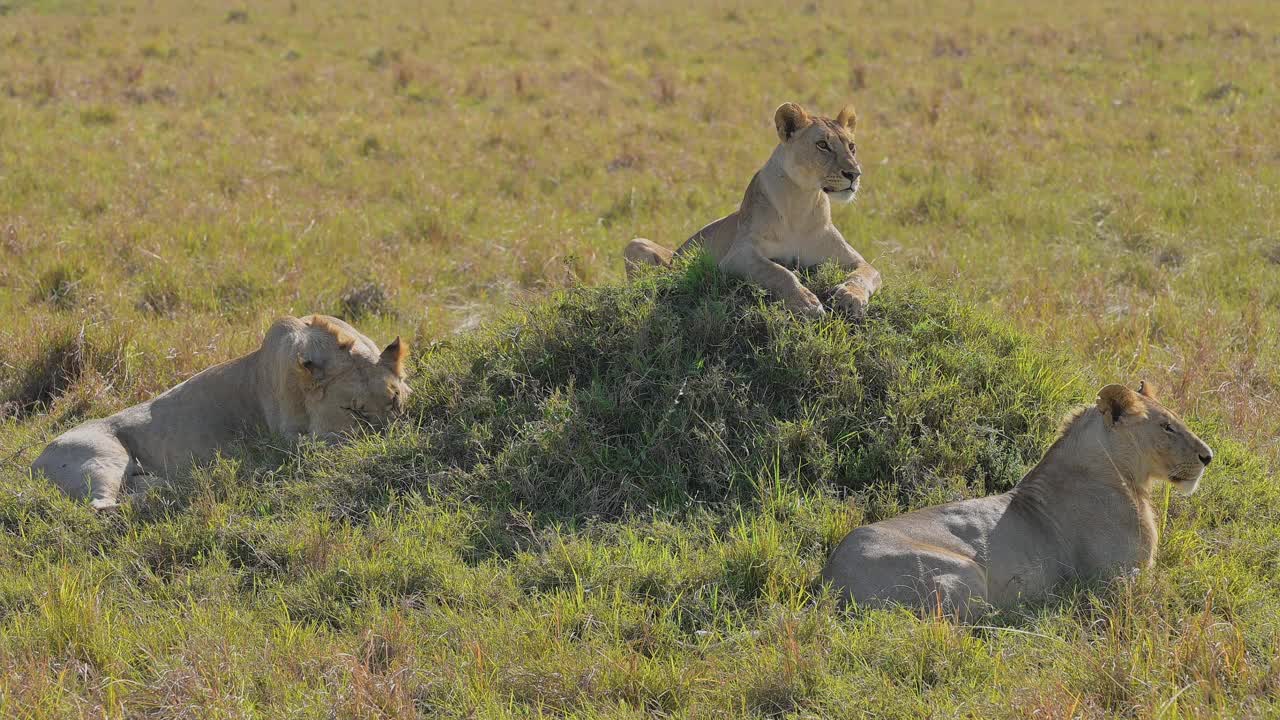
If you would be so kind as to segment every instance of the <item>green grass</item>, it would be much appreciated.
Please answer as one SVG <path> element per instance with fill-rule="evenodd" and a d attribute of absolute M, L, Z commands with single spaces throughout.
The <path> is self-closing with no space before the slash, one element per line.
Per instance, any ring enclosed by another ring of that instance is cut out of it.
<path fill-rule="evenodd" d="M 1274 2 L 1037 3 L 603 3 L 155 3 L 12 0 L 0 3 L 0 673 L 0 714 L 12 716 L 718 716 L 1241 717 L 1277 715 L 1280 408 L 1280 127 L 1274 120 L 1280 12 Z M 1068 589 L 1060 600 L 966 630 L 893 612 L 843 617 L 809 583 L 835 539 L 853 525 L 923 504 L 1004 489 L 1040 453 L 1062 411 L 1108 382 L 1151 379 L 1219 452 L 1200 494 L 1162 501 L 1158 568 L 1114 587 Z M 339 313 L 384 343 L 398 333 L 415 340 L 414 421 L 338 450 L 254 441 L 118 517 L 99 517 L 25 477 L 25 466 L 57 431 L 147 398 L 203 368 L 251 349 L 274 316 Z M 798 323 L 700 263 L 623 288 L 620 249 L 634 235 L 672 245 L 731 208 L 773 145 L 772 109 L 787 99 L 827 113 L 854 102 L 865 181 L 857 203 L 835 210 L 835 223 L 886 278 L 867 324 Z"/>
<path fill-rule="evenodd" d="M 901 612 L 839 613 L 813 578 L 835 543 L 853 526 L 922 505 L 1007 489 L 1045 448 L 1062 413 L 1090 390 L 1065 364 L 1005 326 L 913 282 L 888 286 L 864 323 L 798 322 L 755 288 L 724 278 L 704 257 L 675 272 L 653 273 L 634 286 L 566 290 L 475 332 L 431 347 L 419 359 L 409 420 L 341 447 L 310 445 L 288 454 L 268 439 L 230 450 L 222 460 L 112 516 L 96 514 L 9 468 L 1 472 L 0 694 L 13 714 L 105 712 L 168 716 L 198 705 L 219 716 L 419 715 L 437 717 L 560 715 L 843 716 L 880 706 L 906 718 L 920 714 L 1022 717 L 1033 710 L 1152 714 L 1163 706 L 1223 716 L 1276 711 L 1279 529 L 1280 494 L 1259 459 L 1209 421 L 1196 423 L 1220 456 L 1201 494 L 1162 506 L 1164 537 L 1159 566 L 1136 581 L 1066 590 L 1051 602 L 988 618 L 975 630 Z M 816 276 L 814 290 L 832 287 L 839 274 Z"/>

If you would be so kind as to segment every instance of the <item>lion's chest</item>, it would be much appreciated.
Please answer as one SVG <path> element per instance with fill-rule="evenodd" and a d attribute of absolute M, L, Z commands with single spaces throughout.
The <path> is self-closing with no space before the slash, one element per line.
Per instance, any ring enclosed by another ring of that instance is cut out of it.
<path fill-rule="evenodd" d="M 793 231 L 780 229 L 762 241 L 759 247 L 762 254 L 785 267 L 793 268 L 804 268 L 815 267 L 835 257 L 832 246 L 832 240 L 820 229 L 801 231 Z"/>

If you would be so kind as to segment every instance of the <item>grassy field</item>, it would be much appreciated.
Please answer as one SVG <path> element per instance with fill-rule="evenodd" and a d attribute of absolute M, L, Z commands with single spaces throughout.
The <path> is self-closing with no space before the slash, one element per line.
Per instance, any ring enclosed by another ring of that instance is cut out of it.
<path fill-rule="evenodd" d="M 10 0 L 0 3 L 0 570 L 0 714 L 16 717 L 1263 717 L 1280 715 L 1280 270 L 1280 6 L 1273 2 L 1025 3 L 1018 2 L 608 3 L 126 3 Z M 1155 570 L 1114 586 L 1066 589 L 1061 599 L 967 629 L 902 613 L 838 614 L 810 582 L 835 541 L 852 526 L 915 506 L 1007 488 L 1048 443 L 1059 414 L 1106 382 L 1151 379 L 1220 454 L 1194 498 L 1160 498 L 1161 550 Z M 399 332 L 416 343 L 412 421 L 338 449 L 254 441 L 119 516 L 100 517 L 27 478 L 26 467 L 49 437 L 83 418 L 125 407 L 255 345 L 272 317 L 316 311 L 342 315 L 383 343 Z M 672 245 L 731 208 L 775 142 L 771 111 L 785 99 L 827 112 L 855 103 L 865 181 L 857 203 L 835 210 L 836 225 L 886 277 L 867 324 L 799 323 L 701 262 L 624 288 L 619 250 L 634 235 Z"/>

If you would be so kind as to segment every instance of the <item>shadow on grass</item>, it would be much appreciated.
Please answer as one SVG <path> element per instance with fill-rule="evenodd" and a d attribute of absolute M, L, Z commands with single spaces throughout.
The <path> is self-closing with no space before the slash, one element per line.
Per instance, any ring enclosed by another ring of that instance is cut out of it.
<path fill-rule="evenodd" d="M 1060 366 L 993 319 L 976 316 L 926 287 L 892 285 L 875 298 L 865 321 L 855 324 L 835 315 L 817 322 L 796 319 L 751 285 L 725 277 L 703 258 L 695 258 L 675 271 L 653 272 L 630 286 L 569 289 L 461 339 L 434 345 L 421 360 L 414 384 L 413 422 L 384 438 L 316 454 L 298 466 L 309 496 L 334 517 L 355 521 L 386 510 L 396 497 L 425 494 L 488 509 L 487 544 L 499 555 L 528 542 L 532 528 L 617 520 L 653 510 L 673 518 L 694 509 L 714 512 L 759 509 L 756 478 L 767 473 L 801 492 L 836 496 L 888 487 L 903 507 L 962 493 L 1006 490 L 1039 454 L 1061 414 L 1078 396 Z M 819 294 L 840 280 L 838 271 L 824 268 L 806 279 Z"/>

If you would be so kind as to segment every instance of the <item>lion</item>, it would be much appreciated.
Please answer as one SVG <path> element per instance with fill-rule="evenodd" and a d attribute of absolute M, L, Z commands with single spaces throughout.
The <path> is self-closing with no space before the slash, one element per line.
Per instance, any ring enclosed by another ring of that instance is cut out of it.
<path fill-rule="evenodd" d="M 840 603 L 854 602 L 858 607 L 884 607 L 896 603 L 953 616 L 964 622 L 990 608 L 1004 609 L 1046 597 L 1056 586 L 1073 579 L 1105 579 L 1152 566 L 1158 537 L 1151 496 L 1154 480 L 1164 479 L 1184 496 L 1193 493 L 1214 455 L 1210 447 L 1156 399 L 1153 388 L 1144 382 L 1137 392 L 1116 383 L 1100 389 L 1095 404 L 1071 415 L 1042 460 L 1008 493 L 929 507 L 854 529 L 837 546 L 820 575 L 838 593 Z"/>
<path fill-rule="evenodd" d="M 272 323 L 259 350 L 206 369 L 154 398 L 102 419 L 90 420 L 62 434 L 49 444 L 32 465 L 33 474 L 42 474 L 75 499 L 88 497 L 94 509 L 116 508 L 127 488 L 131 494 L 146 491 L 155 481 L 211 458 L 217 449 L 248 433 L 268 431 L 292 440 L 306 434 L 332 441 L 362 422 L 379 425 L 402 412 L 409 390 L 404 381 L 404 362 L 409 348 L 399 337 L 380 352 L 374 342 L 338 318 L 312 314 L 303 318 L 284 317 Z"/>
<path fill-rule="evenodd" d="M 855 112 L 847 106 L 833 119 L 811 115 L 798 104 L 787 102 L 775 110 L 775 121 L 779 142 L 769 159 L 750 181 L 738 210 L 703 227 L 674 252 L 643 238 L 633 239 L 623 251 L 629 278 L 644 265 L 669 266 L 673 257 L 703 246 L 724 272 L 758 283 L 800 315 L 823 316 L 826 311 L 821 301 L 801 283 L 791 268 L 809 268 L 833 260 L 849 273 L 830 298 L 832 307 L 855 318 L 863 315 L 870 298 L 881 286 L 880 273 L 847 243 L 831 219 L 830 202 L 849 203 L 859 190 L 861 171 L 854 142 Z"/>

